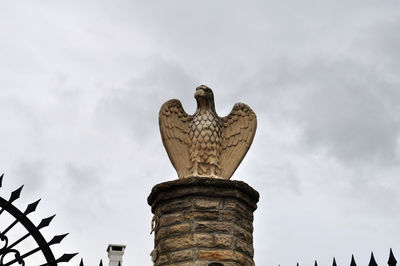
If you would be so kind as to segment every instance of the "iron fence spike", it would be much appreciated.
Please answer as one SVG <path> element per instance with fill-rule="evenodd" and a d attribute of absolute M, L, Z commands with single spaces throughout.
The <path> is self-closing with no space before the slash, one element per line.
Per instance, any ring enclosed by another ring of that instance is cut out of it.
<path fill-rule="evenodd" d="M 10 203 L 13 202 L 20 197 L 21 192 L 23 187 L 25 186 L 23 185 L 11 193 L 11 195 L 9 201 Z"/>
<path fill-rule="evenodd" d="M 102 260 L 100 260 L 100 262 L 99 266 L 103 266 Z"/>
<path fill-rule="evenodd" d="M 121 266 L 121 262 L 119 260 L 118 266 Z"/>
<path fill-rule="evenodd" d="M 377 266 L 377 264 L 374 257 L 373 252 L 371 252 L 371 256 L 370 261 L 368 265 L 369 266 Z"/>
<path fill-rule="evenodd" d="M 350 266 L 357 266 L 356 261 L 355 263 L 354 255 L 352 255 L 351 262 Z"/>
<path fill-rule="evenodd" d="M 390 253 L 388 261 L 388 265 L 391 266 L 396 266 L 397 262 L 397 260 L 395 258 L 393 254 L 392 249 L 390 249 Z"/>
<path fill-rule="evenodd" d="M 336 261 L 334 256 L 333 261 L 333 262 L 332 266 L 337 266 Z"/>
<path fill-rule="evenodd" d="M 41 199 L 38 200 L 28 205 L 24 213 L 26 215 L 35 211 Z"/>
<path fill-rule="evenodd" d="M 40 229 L 47 226 L 51 223 L 52 219 L 56 216 L 55 214 L 51 216 L 43 219 L 41 221 L 37 227 L 39 229 Z"/>
<path fill-rule="evenodd" d="M 83 262 L 83 258 L 81 258 L 79 266 L 84 266 Z"/>
<path fill-rule="evenodd" d="M 0 187 L 2 187 L 3 178 L 4 176 L 4 172 L 2 175 L 1 173 L 0 180 Z"/>
<path fill-rule="evenodd" d="M 78 254 L 79 253 L 73 253 L 69 254 L 64 254 L 59 258 L 55 261 L 58 263 L 63 262 L 69 262 L 72 258 Z"/>
<path fill-rule="evenodd" d="M 59 244 L 68 234 L 67 232 L 66 234 L 58 235 L 54 236 L 48 243 L 48 245 Z"/>

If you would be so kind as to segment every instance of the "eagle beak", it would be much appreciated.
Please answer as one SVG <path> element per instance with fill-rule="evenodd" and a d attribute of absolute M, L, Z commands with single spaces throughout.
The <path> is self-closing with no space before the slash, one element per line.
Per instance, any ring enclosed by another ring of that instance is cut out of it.
<path fill-rule="evenodd" d="M 205 91 L 201 88 L 198 87 L 198 89 L 197 87 L 194 95 L 194 98 L 203 97 L 205 96 Z"/>

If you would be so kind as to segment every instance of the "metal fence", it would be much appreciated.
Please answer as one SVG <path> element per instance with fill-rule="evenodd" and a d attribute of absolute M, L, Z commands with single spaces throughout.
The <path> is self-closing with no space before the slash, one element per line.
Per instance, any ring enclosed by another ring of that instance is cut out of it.
<path fill-rule="evenodd" d="M 79 265 L 80 266 L 84 266 L 84 263 L 82 258 Z M 99 266 L 103 266 L 102 260 L 100 260 Z M 119 261 L 118 266 L 121 266 L 121 264 Z"/>
<path fill-rule="evenodd" d="M 71 260 L 78 253 L 64 254 L 58 258 L 55 257 L 52 251 L 51 246 L 58 244 L 69 234 L 63 234 L 54 236 L 50 241 L 47 241 L 40 231 L 45 227 L 49 226 L 55 215 L 50 216 L 41 220 L 38 225 L 31 221 L 28 215 L 35 212 L 40 200 L 40 199 L 30 204 L 26 207 L 25 211 L 22 211 L 13 203 L 20 197 L 23 186 L 20 187 L 12 192 L 8 199 L 6 199 L 0 196 L 0 214 L 1 218 L 6 217 L 7 213 L 10 218 L 8 225 L 2 224 L 5 228 L 0 228 L 0 266 L 19 265 L 25 266 L 26 260 L 37 254 L 42 253 L 43 257 L 40 266 L 57 266 L 61 263 L 65 263 Z M 18 234 L 10 233 L 15 227 L 22 226 L 25 230 L 25 232 L 17 231 L 23 234 Z M 26 249 L 28 248 L 23 244 L 33 238 L 36 247 Z M 4 173 L 0 177 L 0 189 L 2 186 Z"/>
<path fill-rule="evenodd" d="M 388 261 L 387 262 L 388 266 L 396 266 L 397 262 L 397 261 L 392 251 L 392 249 L 390 249 Z M 370 260 L 368 266 L 378 266 L 378 265 L 373 254 L 373 252 L 371 252 L 371 255 Z M 356 261 L 353 254 L 349 265 L 352 266 L 357 266 L 357 265 Z M 337 266 L 337 264 L 335 258 L 333 258 L 332 266 Z M 315 260 L 314 266 L 318 266 L 318 262 L 316 261 Z M 296 266 L 300 266 L 298 262 Z"/>

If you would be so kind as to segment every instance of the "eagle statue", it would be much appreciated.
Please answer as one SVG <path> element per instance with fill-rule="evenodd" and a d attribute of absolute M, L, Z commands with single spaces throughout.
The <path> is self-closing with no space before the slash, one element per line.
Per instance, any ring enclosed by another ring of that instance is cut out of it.
<path fill-rule="evenodd" d="M 215 109 L 213 91 L 205 85 L 197 86 L 194 96 L 197 102 L 197 109 L 194 115 L 190 115 L 185 112 L 180 101 L 176 99 L 170 100 L 163 104 L 159 113 L 159 126 L 163 144 L 168 154 L 170 160 L 177 172 L 179 178 L 196 177 L 208 177 L 224 179 L 230 179 L 233 174 L 243 159 L 251 145 L 255 134 L 257 123 L 256 115 L 248 105 L 241 103 L 236 103 L 228 116 L 224 117 L 219 117 Z"/>

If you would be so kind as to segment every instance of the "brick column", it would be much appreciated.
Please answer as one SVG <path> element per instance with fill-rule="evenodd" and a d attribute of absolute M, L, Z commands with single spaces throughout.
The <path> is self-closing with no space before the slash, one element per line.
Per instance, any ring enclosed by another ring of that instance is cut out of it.
<path fill-rule="evenodd" d="M 153 262 L 155 266 L 168 265 L 183 266 L 196 265 L 200 266 L 217 265 L 229 266 L 238 265 L 254 265 L 253 256 L 254 252 L 253 245 L 253 213 L 256 209 L 259 196 L 258 192 L 244 182 L 209 178 L 194 177 L 162 183 L 154 186 L 148 198 L 148 202 L 154 215 L 155 247 L 152 253 Z"/>

